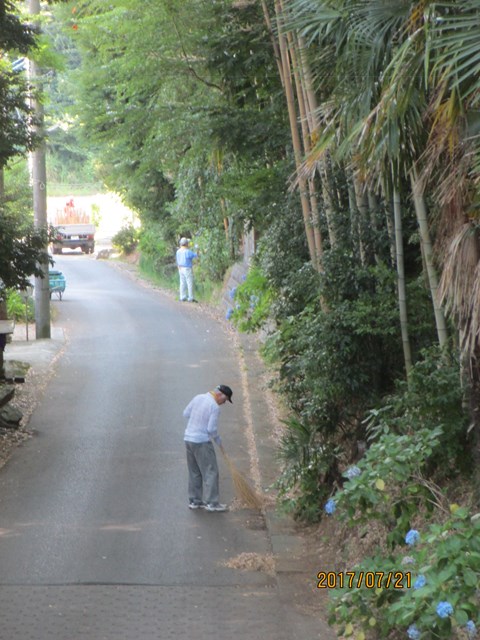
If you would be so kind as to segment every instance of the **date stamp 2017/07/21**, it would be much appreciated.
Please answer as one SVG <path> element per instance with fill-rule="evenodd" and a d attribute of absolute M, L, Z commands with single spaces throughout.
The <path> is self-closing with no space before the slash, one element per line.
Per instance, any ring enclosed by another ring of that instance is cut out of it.
<path fill-rule="evenodd" d="M 344 572 L 319 572 L 317 575 L 317 589 L 354 588 L 359 588 L 363 587 L 369 589 L 391 588 L 396 589 L 411 588 L 411 572 L 382 572 L 346 571 Z"/>

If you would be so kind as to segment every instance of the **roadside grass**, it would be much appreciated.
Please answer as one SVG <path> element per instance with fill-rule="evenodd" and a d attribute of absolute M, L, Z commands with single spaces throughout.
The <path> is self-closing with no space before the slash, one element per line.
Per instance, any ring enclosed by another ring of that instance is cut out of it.
<path fill-rule="evenodd" d="M 72 184 L 62 183 L 54 183 L 48 182 L 48 195 L 52 197 L 66 197 L 71 196 L 75 197 L 86 196 L 93 196 L 99 193 L 107 193 L 101 183 Z"/>

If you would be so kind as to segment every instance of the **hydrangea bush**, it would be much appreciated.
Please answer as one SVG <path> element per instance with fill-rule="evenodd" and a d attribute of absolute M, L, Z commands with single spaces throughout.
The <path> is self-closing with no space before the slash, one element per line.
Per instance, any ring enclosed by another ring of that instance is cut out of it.
<path fill-rule="evenodd" d="M 480 514 L 472 515 L 465 509 L 452 505 L 452 515 L 444 524 L 432 524 L 424 531 L 411 530 L 402 532 L 404 544 L 395 547 L 395 552 L 388 555 L 368 558 L 355 568 L 355 577 L 368 572 L 385 576 L 371 588 L 359 587 L 344 580 L 343 588 L 337 588 L 331 592 L 331 612 L 330 623 L 336 625 L 342 634 L 359 638 L 402 638 L 414 640 L 425 640 L 461 638 L 471 640 L 477 636 L 477 626 L 480 620 Z M 387 576 L 392 574 L 400 578 L 396 583 L 401 588 L 386 587 Z M 336 513 L 341 509 L 341 501 L 337 500 Z"/>
<path fill-rule="evenodd" d="M 336 625 L 343 635 L 361 640 L 379 638 L 421 640 L 445 639 L 474 640 L 480 620 L 480 514 L 472 515 L 467 509 L 448 504 L 444 495 L 432 481 L 433 469 L 441 479 L 453 477 L 459 454 L 459 434 L 466 430 L 459 400 L 458 382 L 451 376 L 452 370 L 432 366 L 433 362 L 425 361 L 424 366 L 428 365 L 435 374 L 430 389 L 415 379 L 405 395 L 392 397 L 390 405 L 371 413 L 369 427 L 373 442 L 362 459 L 344 472 L 344 486 L 324 503 L 324 512 L 354 527 L 369 527 L 376 521 L 386 537 L 380 542 L 378 555 L 364 559 L 357 567 L 348 567 L 351 576 L 399 576 L 395 586 L 387 585 L 387 578 L 365 585 L 337 581 L 337 589 L 330 590 L 332 605 L 330 622 Z"/>
<path fill-rule="evenodd" d="M 385 432 L 370 448 L 366 456 L 353 468 L 347 469 L 344 475 L 348 480 L 336 497 L 341 517 L 353 526 L 379 521 L 390 530 L 387 541 L 390 546 L 403 543 L 404 532 L 409 529 L 412 517 L 418 512 L 419 504 L 431 505 L 431 496 L 428 484 L 423 484 L 420 480 L 425 462 L 439 444 L 442 434 L 442 427 L 431 429 L 420 429 L 411 435 L 399 435 L 395 433 Z"/>

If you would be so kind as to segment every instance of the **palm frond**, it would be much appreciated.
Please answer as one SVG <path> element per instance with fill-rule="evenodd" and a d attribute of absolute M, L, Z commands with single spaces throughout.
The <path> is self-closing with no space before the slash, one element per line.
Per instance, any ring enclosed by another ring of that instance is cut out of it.
<path fill-rule="evenodd" d="M 480 255 L 478 247 L 478 234 L 475 226 L 468 222 L 463 225 L 451 241 L 446 254 L 439 292 L 441 300 L 445 305 L 447 312 L 453 316 L 460 330 L 462 350 L 465 356 L 472 357 L 479 345 L 480 331 Z"/>
<path fill-rule="evenodd" d="M 439 3 L 437 7 L 439 14 L 434 26 L 431 45 L 435 58 L 435 64 L 432 72 L 435 78 L 441 77 L 447 81 L 449 88 L 459 90 L 462 101 L 471 101 L 474 96 L 478 96 L 478 79 L 480 72 L 480 8 L 477 0 L 468 0 L 461 3 L 453 2 Z"/>

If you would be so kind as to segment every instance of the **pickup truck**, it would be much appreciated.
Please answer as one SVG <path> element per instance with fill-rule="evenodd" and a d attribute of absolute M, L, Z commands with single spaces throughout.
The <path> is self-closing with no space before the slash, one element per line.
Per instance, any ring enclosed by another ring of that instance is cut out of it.
<path fill-rule="evenodd" d="M 94 239 L 95 231 L 95 225 L 91 224 L 67 224 L 56 226 L 56 237 L 52 244 L 52 250 L 53 254 L 61 254 L 63 248 L 74 249 L 80 247 L 83 253 L 93 253 L 95 245 Z"/>

